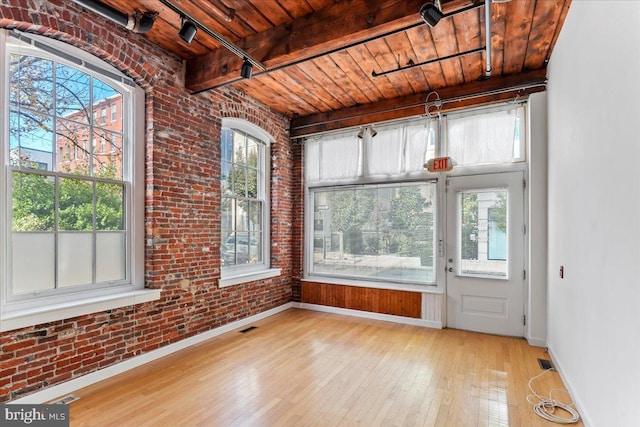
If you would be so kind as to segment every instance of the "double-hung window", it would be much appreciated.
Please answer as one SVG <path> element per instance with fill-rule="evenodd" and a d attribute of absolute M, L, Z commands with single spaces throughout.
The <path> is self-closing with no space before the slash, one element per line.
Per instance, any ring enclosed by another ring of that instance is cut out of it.
<path fill-rule="evenodd" d="M 275 276 L 280 273 L 280 269 L 270 269 L 270 238 L 269 145 L 272 139 L 268 134 L 256 126 L 240 119 L 224 119 L 221 140 L 221 239 L 220 254 L 222 273 L 221 287 Z"/>
<path fill-rule="evenodd" d="M 0 141 L 3 153 L 0 222 L 2 245 L 1 254 L 2 330 L 142 301 L 131 298 L 144 287 L 143 192 L 143 92 L 118 71 L 85 53 L 47 39 L 17 34 L 0 33 L 4 69 L 2 75 L 2 115 L 4 123 Z M 126 111 L 123 122 L 110 123 L 98 119 L 95 108 L 106 103 Z M 96 148 L 107 143 L 116 144 L 109 154 Z"/>

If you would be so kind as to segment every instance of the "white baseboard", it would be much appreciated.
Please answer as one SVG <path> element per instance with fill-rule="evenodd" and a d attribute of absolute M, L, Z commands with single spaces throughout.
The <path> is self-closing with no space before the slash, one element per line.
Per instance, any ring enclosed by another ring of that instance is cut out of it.
<path fill-rule="evenodd" d="M 49 402 L 78 390 L 155 360 L 183 349 L 263 319 L 293 307 L 293 303 L 289 302 L 273 309 L 224 325 L 214 329 L 182 340 L 166 346 L 131 358 L 116 364 L 51 387 L 7 403 L 14 404 L 36 404 Z"/>
<path fill-rule="evenodd" d="M 348 309 L 321 305 L 294 302 L 292 307 L 303 309 L 351 316 L 377 320 L 380 320 L 411 325 L 429 327 L 429 328 L 442 329 L 442 323 L 434 321 L 399 316 Z"/>
<path fill-rule="evenodd" d="M 575 390 L 570 381 L 565 375 L 562 366 L 562 362 L 557 359 L 552 349 L 550 347 L 548 350 L 551 357 L 552 362 L 554 365 L 555 369 L 559 374 L 566 388 L 569 393 L 580 416 L 581 420 L 585 427 L 593 426 L 593 424 L 585 409 L 585 405 L 583 405 L 581 400 L 575 392 Z"/>
<path fill-rule="evenodd" d="M 531 337 L 527 337 L 529 338 L 525 338 L 530 346 L 538 347 L 542 347 L 543 348 L 547 346 L 546 344 L 546 340 L 542 338 Z"/>

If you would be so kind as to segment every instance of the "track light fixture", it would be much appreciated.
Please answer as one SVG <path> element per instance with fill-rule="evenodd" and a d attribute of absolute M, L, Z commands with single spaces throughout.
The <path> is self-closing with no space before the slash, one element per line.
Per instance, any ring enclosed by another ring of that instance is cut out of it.
<path fill-rule="evenodd" d="M 419 13 L 421 17 L 430 27 L 434 27 L 444 16 L 441 10 L 439 0 L 433 0 L 424 4 L 421 8 Z"/>
<path fill-rule="evenodd" d="M 194 23 L 187 19 L 183 18 L 183 22 L 181 28 L 179 32 L 179 37 L 187 43 L 190 44 L 193 40 L 197 32 L 197 27 Z"/>
<path fill-rule="evenodd" d="M 243 63 L 241 69 L 241 77 L 245 79 L 250 79 L 252 76 L 252 70 L 253 66 L 251 62 L 246 58 L 244 58 Z"/>

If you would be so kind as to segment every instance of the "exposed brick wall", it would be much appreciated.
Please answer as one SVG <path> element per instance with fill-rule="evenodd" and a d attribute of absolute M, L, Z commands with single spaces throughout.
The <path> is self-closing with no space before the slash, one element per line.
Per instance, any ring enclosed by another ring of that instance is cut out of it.
<path fill-rule="evenodd" d="M 191 95 L 184 90 L 184 69 L 181 61 L 149 43 L 145 39 L 87 11 L 81 11 L 75 3 L 67 0 L 4 0 L 0 8 L 0 27 L 27 30 L 59 39 L 88 51 L 112 64 L 136 80 L 147 92 L 146 155 L 146 287 L 162 288 L 162 298 L 157 301 L 44 324 L 0 334 L 0 402 L 14 399 L 228 323 L 282 305 L 292 299 L 292 225 L 294 221 L 295 176 L 294 159 L 296 152 L 287 135 L 288 120 L 232 88 Z M 244 118 L 261 127 L 276 139 L 271 148 L 272 164 L 271 202 L 272 266 L 282 268 L 282 276 L 267 280 L 218 289 L 220 273 L 220 225 L 219 136 L 222 116 Z M 296 203 L 295 210 L 296 219 L 302 216 Z"/>
<path fill-rule="evenodd" d="M 293 235 L 292 250 L 292 264 L 293 268 L 292 277 L 292 301 L 301 302 L 301 279 L 303 278 L 304 258 L 304 222 L 305 192 L 303 172 L 304 158 L 304 144 L 303 139 L 293 143 L 294 165 L 293 174 L 295 178 L 293 184 L 292 188 L 294 200 L 293 213 L 295 219 L 292 230 Z"/>

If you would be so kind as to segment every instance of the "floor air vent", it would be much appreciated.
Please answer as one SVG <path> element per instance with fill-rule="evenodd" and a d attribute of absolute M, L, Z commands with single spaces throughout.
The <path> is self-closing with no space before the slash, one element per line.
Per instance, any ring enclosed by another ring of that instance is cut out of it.
<path fill-rule="evenodd" d="M 75 395 L 71 394 L 71 395 L 66 396 L 50 403 L 54 404 L 68 404 L 77 400 L 79 400 L 79 397 Z"/>
<path fill-rule="evenodd" d="M 555 370 L 555 369 L 551 361 L 546 359 L 542 359 L 538 358 L 538 362 L 541 369 L 546 370 Z"/>
<path fill-rule="evenodd" d="M 248 327 L 244 329 L 239 331 L 239 332 L 244 334 L 245 333 L 249 332 L 255 329 L 257 329 L 257 327 L 255 326 L 252 326 Z"/>

